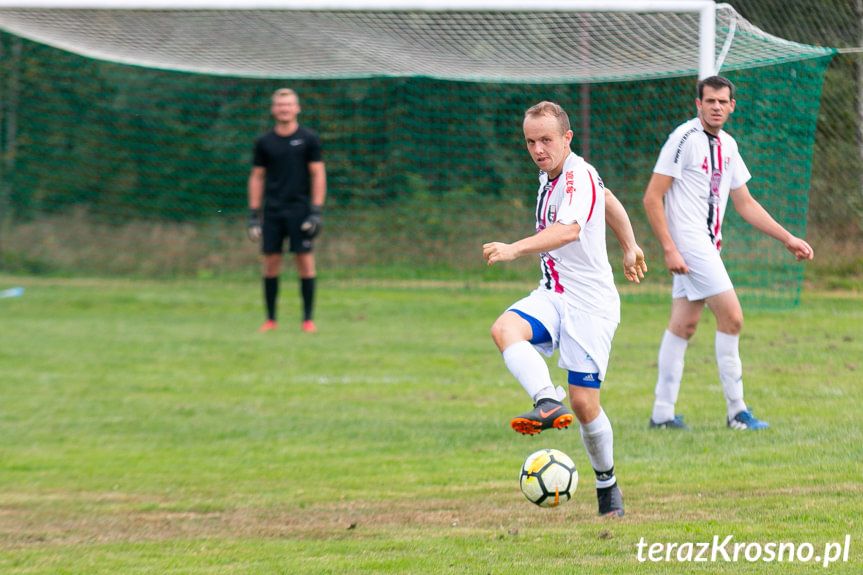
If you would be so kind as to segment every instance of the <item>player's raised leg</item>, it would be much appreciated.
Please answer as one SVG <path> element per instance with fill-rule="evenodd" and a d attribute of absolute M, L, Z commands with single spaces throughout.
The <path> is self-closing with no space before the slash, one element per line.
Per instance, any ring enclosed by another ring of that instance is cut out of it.
<path fill-rule="evenodd" d="M 568 407 L 562 403 L 563 393 L 553 385 L 547 364 L 532 342 L 547 341 L 551 339 L 546 329 L 532 317 L 508 310 L 497 319 L 491 329 L 491 335 L 501 352 L 505 364 L 534 402 L 534 409 L 511 419 L 511 428 L 523 434 L 536 434 L 546 429 L 552 428 L 561 429 L 569 426 L 574 419 Z M 534 332 L 539 332 L 538 336 L 534 336 Z"/>

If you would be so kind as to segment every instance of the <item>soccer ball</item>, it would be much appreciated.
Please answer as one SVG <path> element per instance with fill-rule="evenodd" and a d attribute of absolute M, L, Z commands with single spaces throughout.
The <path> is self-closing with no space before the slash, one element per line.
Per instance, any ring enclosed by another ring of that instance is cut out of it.
<path fill-rule="evenodd" d="M 553 507 L 568 501 L 575 492 L 578 480 L 578 473 L 574 462 L 564 453 L 556 449 L 543 449 L 533 453 L 527 457 L 520 470 L 520 486 L 523 493 L 528 500 L 541 507 Z"/>

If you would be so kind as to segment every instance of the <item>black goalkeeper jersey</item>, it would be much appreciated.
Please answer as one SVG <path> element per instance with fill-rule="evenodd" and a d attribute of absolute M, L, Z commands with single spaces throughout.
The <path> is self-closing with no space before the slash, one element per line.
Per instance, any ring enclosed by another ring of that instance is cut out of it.
<path fill-rule="evenodd" d="M 315 132 L 301 125 L 294 133 L 285 137 L 277 135 L 273 129 L 256 140 L 254 149 L 253 166 L 265 167 L 264 211 L 276 211 L 285 209 L 297 204 L 309 205 L 311 193 L 309 163 L 322 161 L 322 150 L 319 138 Z"/>

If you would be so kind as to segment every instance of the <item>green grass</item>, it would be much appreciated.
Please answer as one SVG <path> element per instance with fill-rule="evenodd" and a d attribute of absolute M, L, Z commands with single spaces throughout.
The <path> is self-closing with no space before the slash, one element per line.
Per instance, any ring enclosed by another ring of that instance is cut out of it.
<path fill-rule="evenodd" d="M 690 433 L 648 432 L 658 342 L 667 320 L 667 303 L 626 301 L 602 401 L 615 427 L 616 466 L 628 509 L 622 521 L 597 518 L 589 463 L 576 429 L 523 438 L 509 430 L 508 418 L 530 406 L 521 389 L 506 370 L 487 332 L 496 315 L 527 290 L 369 288 L 320 282 L 316 335 L 299 332 L 297 292 L 289 275 L 283 285 L 280 331 L 257 334 L 262 315 L 258 282 L 157 282 L 0 276 L 0 288 L 24 285 L 24 297 L 0 300 L 0 572 L 7 574 L 177 574 L 518 573 L 860 573 L 863 569 L 863 434 L 860 414 L 863 347 L 863 295 L 804 291 L 800 307 L 776 313 L 747 309 L 741 345 L 748 403 L 774 427 L 763 433 L 735 433 L 724 427 L 724 403 L 713 360 L 713 322 L 708 313 L 690 347 L 679 405 L 693 429 Z M 813 544 L 818 555 L 827 543 L 851 540 L 849 560 L 825 567 L 799 562 L 638 562 L 637 543 L 703 543 L 732 535 L 735 542 Z M 549 445 L 571 454 L 583 477 L 573 501 L 558 509 L 536 509 L 518 492 L 517 471 L 526 454 Z"/>

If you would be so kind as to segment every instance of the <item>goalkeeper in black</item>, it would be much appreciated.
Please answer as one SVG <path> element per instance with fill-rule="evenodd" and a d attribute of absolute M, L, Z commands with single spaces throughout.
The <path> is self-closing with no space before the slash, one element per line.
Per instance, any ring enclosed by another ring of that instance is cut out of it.
<path fill-rule="evenodd" d="M 303 309 L 302 330 L 315 333 L 316 327 L 312 319 L 315 290 L 316 270 L 312 242 L 321 229 L 321 217 L 326 194 L 326 173 L 320 141 L 316 133 L 298 123 L 297 118 L 301 110 L 298 95 L 291 89 L 279 89 L 272 95 L 271 112 L 275 120 L 274 128 L 257 139 L 254 148 L 253 165 L 248 183 L 248 197 L 250 213 L 247 229 L 249 238 L 254 241 L 260 241 L 263 258 L 263 286 L 267 318 L 258 331 L 276 330 L 276 306 L 279 289 L 279 276 L 285 239 L 289 241 L 289 252 L 293 254 L 299 277 Z"/>

